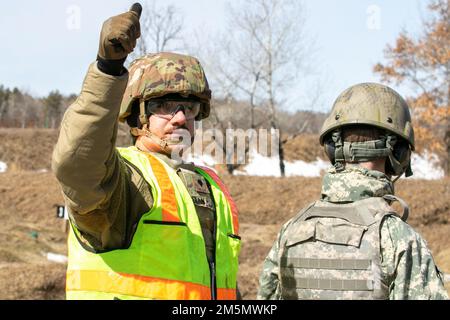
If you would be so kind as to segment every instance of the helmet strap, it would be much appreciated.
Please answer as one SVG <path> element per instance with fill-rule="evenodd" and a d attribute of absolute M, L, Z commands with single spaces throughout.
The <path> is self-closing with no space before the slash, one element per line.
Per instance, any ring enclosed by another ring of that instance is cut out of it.
<path fill-rule="evenodd" d="M 396 176 L 398 176 L 395 181 L 406 171 L 406 176 L 412 175 L 410 164 L 405 168 L 403 164 L 398 161 L 393 154 L 394 148 L 397 142 L 397 136 L 387 133 L 385 137 L 375 140 L 363 142 L 348 142 L 342 141 L 341 130 L 337 129 L 332 134 L 332 139 L 335 147 L 334 156 L 335 156 L 334 163 L 337 172 L 344 170 L 346 162 L 366 162 L 373 161 L 374 159 L 386 157 L 390 162 Z"/>
<path fill-rule="evenodd" d="M 392 181 L 393 185 L 403 174 L 403 172 L 400 174 L 393 180 Z"/>
<path fill-rule="evenodd" d="M 168 143 L 157 136 L 151 132 L 150 125 L 146 111 L 145 100 L 141 98 L 140 101 L 140 105 L 139 103 L 140 109 L 139 120 L 142 126 L 142 129 L 136 127 L 130 128 L 130 132 L 134 137 L 145 136 L 149 138 L 159 146 L 162 150 L 166 152 L 171 152 L 168 148 Z"/>
<path fill-rule="evenodd" d="M 149 138 L 160 147 L 163 151 L 171 153 L 168 147 L 168 143 L 151 132 L 148 124 L 144 124 L 142 128 L 143 129 L 135 128 L 131 128 L 130 131 L 131 134 L 136 137 L 141 136 L 145 136 Z"/>
<path fill-rule="evenodd" d="M 334 143 L 335 149 L 334 161 L 335 160 L 334 166 L 337 172 L 343 171 L 345 167 L 344 164 L 345 159 L 344 154 L 342 139 L 341 134 L 341 130 L 335 130 L 332 134 L 332 139 Z"/>
<path fill-rule="evenodd" d="M 400 162 L 394 157 L 393 153 L 394 147 L 397 142 L 397 138 L 395 135 L 387 134 L 386 143 L 386 149 L 388 149 L 388 157 L 393 170 L 397 177 L 394 181 L 394 182 L 398 180 L 405 171 L 406 169 L 407 173 L 406 177 L 407 176 L 409 176 L 408 174 L 411 170 L 410 165 L 409 163 L 407 168 L 404 168 Z"/>
<path fill-rule="evenodd" d="M 372 161 L 375 159 L 388 156 L 389 150 L 385 146 L 385 139 L 378 139 L 380 140 L 375 140 L 363 142 L 344 142 L 343 147 L 344 157 L 346 162 L 365 162 Z"/>
<path fill-rule="evenodd" d="M 144 125 L 148 124 L 148 117 L 145 110 L 145 101 L 144 99 L 140 99 L 140 112 L 139 119 L 140 123 L 144 126 Z"/>

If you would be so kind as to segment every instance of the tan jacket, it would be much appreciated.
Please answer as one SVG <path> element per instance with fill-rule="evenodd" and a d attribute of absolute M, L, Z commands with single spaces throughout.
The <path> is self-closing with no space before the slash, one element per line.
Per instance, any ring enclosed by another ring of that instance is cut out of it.
<path fill-rule="evenodd" d="M 99 252 L 128 247 L 131 242 L 137 223 L 143 214 L 149 211 L 153 203 L 150 186 L 143 178 L 140 172 L 122 159 L 115 147 L 118 115 L 123 94 L 127 85 L 128 73 L 118 77 L 108 75 L 100 72 L 95 62 L 90 66 L 84 82 L 81 93 L 77 99 L 67 110 L 62 121 L 60 135 L 53 153 L 52 168 L 62 188 L 71 221 L 81 233 L 81 240 L 87 250 Z M 212 237 L 214 226 L 214 210 L 196 206 L 204 234 L 209 259 L 212 259 L 214 243 Z M 176 170 L 181 165 L 162 155 L 155 154 Z M 183 165 L 183 169 L 194 170 L 188 165 Z"/>

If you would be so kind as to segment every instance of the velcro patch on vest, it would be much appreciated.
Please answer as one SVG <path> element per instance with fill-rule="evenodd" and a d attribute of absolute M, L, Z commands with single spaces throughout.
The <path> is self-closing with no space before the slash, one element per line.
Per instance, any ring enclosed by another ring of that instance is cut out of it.
<path fill-rule="evenodd" d="M 176 171 L 186 187 L 187 190 L 193 201 L 194 205 L 207 208 L 213 210 L 215 209 L 213 201 L 205 178 L 199 174 L 182 168 L 181 168 Z"/>
<path fill-rule="evenodd" d="M 193 196 L 192 199 L 195 205 L 211 209 L 212 210 L 214 210 L 214 205 L 210 196 Z"/>
<path fill-rule="evenodd" d="M 367 227 L 362 226 L 350 223 L 344 220 L 337 218 L 313 218 L 299 223 L 287 236 L 286 246 L 291 246 L 309 240 L 319 241 L 336 244 L 348 245 L 356 247 L 359 247 L 364 233 L 367 229 Z"/>
<path fill-rule="evenodd" d="M 327 218 L 323 218 L 316 222 L 315 229 L 315 239 L 325 242 L 337 244 L 347 245 L 355 247 L 359 247 L 364 233 L 367 229 L 367 227 L 363 227 L 358 225 L 349 223 L 345 221 L 339 219 Z"/>

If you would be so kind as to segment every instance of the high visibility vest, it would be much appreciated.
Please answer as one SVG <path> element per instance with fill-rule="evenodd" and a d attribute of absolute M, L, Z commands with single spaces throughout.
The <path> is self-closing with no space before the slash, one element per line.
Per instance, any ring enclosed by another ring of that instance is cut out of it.
<path fill-rule="evenodd" d="M 84 249 L 77 240 L 78 230 L 72 226 L 68 241 L 68 265 L 66 285 L 66 299 L 170 299 L 174 300 L 195 299 L 211 299 L 212 295 L 210 267 L 207 260 L 205 244 L 198 216 L 193 202 L 185 186 L 175 170 L 153 155 L 139 151 L 134 147 L 118 149 L 121 156 L 138 168 L 150 185 L 154 203 L 150 211 L 141 217 L 129 248 L 113 250 L 103 253 L 92 253 Z M 212 170 L 205 168 L 196 168 L 197 172 L 203 176 L 210 184 L 216 210 L 215 279 L 217 299 L 236 299 L 236 288 L 240 243 L 237 211 L 234 203 L 225 187 Z"/>

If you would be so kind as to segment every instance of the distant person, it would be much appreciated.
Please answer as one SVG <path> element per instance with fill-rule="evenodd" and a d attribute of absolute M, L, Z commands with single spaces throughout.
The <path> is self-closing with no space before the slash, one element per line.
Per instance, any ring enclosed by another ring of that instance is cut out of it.
<path fill-rule="evenodd" d="M 209 116 L 211 93 L 203 69 L 197 59 L 189 56 L 172 53 L 149 54 L 134 61 L 128 72 L 123 65 L 128 54 L 132 52 L 140 35 L 139 19 L 142 8 L 136 3 L 130 11 L 106 20 L 102 28 L 97 61 L 90 66 L 79 97 L 68 109 L 61 124 L 61 131 L 53 155 L 52 168 L 61 185 L 69 212 L 71 227 L 68 243 L 67 299 L 236 299 L 238 260 L 240 245 L 236 207 L 226 188 L 212 170 L 182 162 L 179 156 L 193 141 L 195 119 L 199 121 Z M 126 148 L 115 148 L 119 119 L 129 124 L 136 145 Z"/>
<path fill-rule="evenodd" d="M 403 98 L 389 87 L 373 83 L 363 83 L 348 88 L 336 100 L 329 116 L 324 122 L 320 136 L 320 143 L 325 146 L 326 153 L 334 167 L 323 177 L 322 198 L 305 208 L 283 226 L 272 248 L 264 262 L 259 282 L 258 299 L 389 299 L 393 300 L 414 299 L 449 299 L 443 283 L 443 275 L 437 268 L 425 241 L 406 223 L 408 208 L 405 202 L 394 195 L 394 182 L 404 173 L 408 176 L 412 175 L 410 160 L 411 153 L 414 149 L 414 136 L 409 109 Z M 403 208 L 403 214 L 399 217 L 390 205 L 394 201 L 399 201 Z"/>

